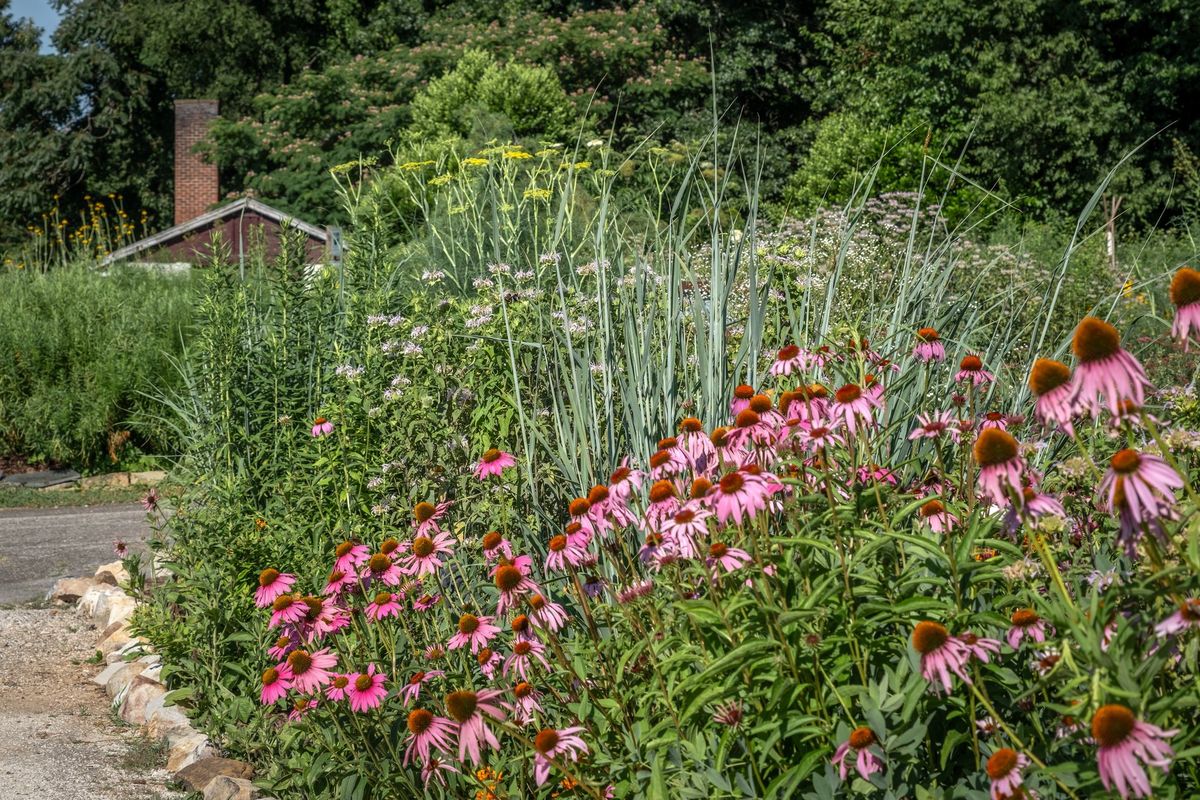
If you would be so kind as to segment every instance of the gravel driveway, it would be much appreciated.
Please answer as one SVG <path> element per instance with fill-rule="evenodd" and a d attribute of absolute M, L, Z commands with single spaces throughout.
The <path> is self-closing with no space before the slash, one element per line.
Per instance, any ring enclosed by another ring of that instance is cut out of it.
<path fill-rule="evenodd" d="M 139 504 L 126 505 L 48 509 L 10 510 L 0 511 L 0 606 L 40 601 L 59 577 L 91 575 L 99 565 L 115 560 L 113 541 L 119 539 L 128 542 L 133 549 L 139 549 L 150 531 L 145 512 Z"/>
<path fill-rule="evenodd" d="M 100 668 L 83 662 L 94 650 L 96 632 L 70 609 L 0 609 L 0 800 L 153 800 L 183 797 L 165 786 L 169 776 L 159 765 L 159 752 L 130 727 L 114 723 L 104 690 L 90 681 Z"/>

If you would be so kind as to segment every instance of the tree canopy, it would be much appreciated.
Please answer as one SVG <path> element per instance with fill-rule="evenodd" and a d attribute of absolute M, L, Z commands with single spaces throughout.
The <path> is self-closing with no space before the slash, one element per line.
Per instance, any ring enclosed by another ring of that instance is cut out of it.
<path fill-rule="evenodd" d="M 880 156 L 879 143 L 902 131 L 913 139 L 896 152 L 908 158 L 931 139 L 958 160 L 963 175 L 1035 213 L 1079 207 L 1110 167 L 1148 138 L 1115 185 L 1137 219 L 1169 219 L 1196 207 L 1194 183 L 1183 179 L 1200 151 L 1200 9 L 1180 0 L 983 0 L 805 0 L 646 0 L 636 3 L 512 0 L 487 7 L 456 0 L 330 0 L 312 3 L 289 0 L 57 0 L 63 21 L 53 37 L 56 53 L 39 54 L 36 30 L 14 19 L 7 0 L 0 0 L 0 242 L 12 241 L 57 203 L 68 216 L 96 196 L 119 195 L 131 215 L 142 208 L 161 221 L 171 217 L 173 100 L 188 96 L 220 99 L 223 116 L 208 144 L 228 193 L 251 191 L 296 213 L 329 220 L 339 213 L 328 168 L 361 156 L 382 157 L 408 131 L 466 136 L 464 107 L 486 108 L 494 131 L 565 138 L 582 130 L 630 140 L 695 138 L 709 127 L 714 102 L 727 121 L 752 126 L 765 152 L 764 191 L 788 209 L 836 199 L 858 167 Z M 449 78 L 471 50 L 485 51 L 494 62 L 487 82 L 460 96 L 464 108 L 450 108 Z"/>

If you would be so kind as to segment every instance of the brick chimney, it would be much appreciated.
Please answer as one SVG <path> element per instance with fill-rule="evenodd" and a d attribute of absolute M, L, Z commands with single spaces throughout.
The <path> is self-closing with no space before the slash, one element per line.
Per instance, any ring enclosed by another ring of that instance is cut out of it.
<path fill-rule="evenodd" d="M 218 100 L 183 99 L 175 101 L 174 221 L 176 225 L 188 221 L 203 213 L 219 199 L 218 169 L 216 163 L 205 163 L 193 149 L 207 135 L 209 124 L 218 117 Z"/>

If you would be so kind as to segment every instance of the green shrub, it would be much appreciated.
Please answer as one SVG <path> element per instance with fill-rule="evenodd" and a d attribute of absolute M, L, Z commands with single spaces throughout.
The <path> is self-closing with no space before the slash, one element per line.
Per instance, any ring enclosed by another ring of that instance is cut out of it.
<path fill-rule="evenodd" d="M 153 396 L 173 383 L 175 371 L 172 359 L 181 355 L 192 312 L 191 279 L 132 268 L 115 269 L 106 274 L 80 265 L 45 272 L 14 270 L 0 272 L 0 398 L 0 454 L 38 461 L 63 462 L 90 469 L 138 453 L 171 453 L 178 445 L 162 422 L 161 408 Z"/>
<path fill-rule="evenodd" d="M 574 115 L 572 105 L 554 73 L 547 68 L 513 63 L 500 64 L 490 55 L 480 50 L 468 50 L 450 72 L 431 81 L 412 101 L 412 126 L 415 132 L 428 137 L 469 136 L 475 134 L 509 133 L 518 136 L 542 135 L 554 139 L 564 135 Z"/>

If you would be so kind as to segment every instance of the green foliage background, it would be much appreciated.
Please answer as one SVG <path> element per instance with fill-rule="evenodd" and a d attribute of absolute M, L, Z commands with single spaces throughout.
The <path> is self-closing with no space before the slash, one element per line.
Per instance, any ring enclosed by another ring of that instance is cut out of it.
<path fill-rule="evenodd" d="M 60 197 L 65 210 L 82 208 L 84 195 L 124 194 L 134 215 L 144 208 L 160 221 L 170 218 L 172 101 L 181 97 L 216 97 L 224 112 L 210 142 L 228 192 L 250 191 L 293 212 L 323 221 L 343 218 L 325 171 L 362 155 L 383 153 L 429 110 L 418 100 L 471 49 L 487 51 L 497 62 L 484 117 L 472 126 L 438 124 L 476 142 L 530 131 L 571 140 L 573 132 L 613 134 L 621 145 L 644 138 L 692 140 L 711 125 L 711 108 L 751 126 L 764 153 L 762 190 L 779 208 L 808 207 L 818 198 L 844 202 L 846 175 L 881 155 L 872 145 L 904 133 L 900 166 L 928 142 L 964 176 L 1035 214 L 1082 207 L 1093 187 L 1119 158 L 1153 135 L 1111 189 L 1128 199 L 1124 210 L 1141 224 L 1195 217 L 1195 153 L 1200 151 L 1199 12 L 1178 0 L 1021 0 L 1017 2 L 830 0 L 811 1 L 651 0 L 635 3 L 514 0 L 485 7 L 456 0 L 269 2 L 62 0 L 63 21 L 53 38 L 57 54 L 38 54 L 35 31 L 15 20 L 5 0 L 0 13 L 0 242 L 12 242 Z M 859 149 L 830 164 L 830 126 L 864 131 Z M 536 109 L 513 103 L 527 81 L 535 81 Z M 556 82 L 570 101 L 571 116 L 558 103 Z"/>

